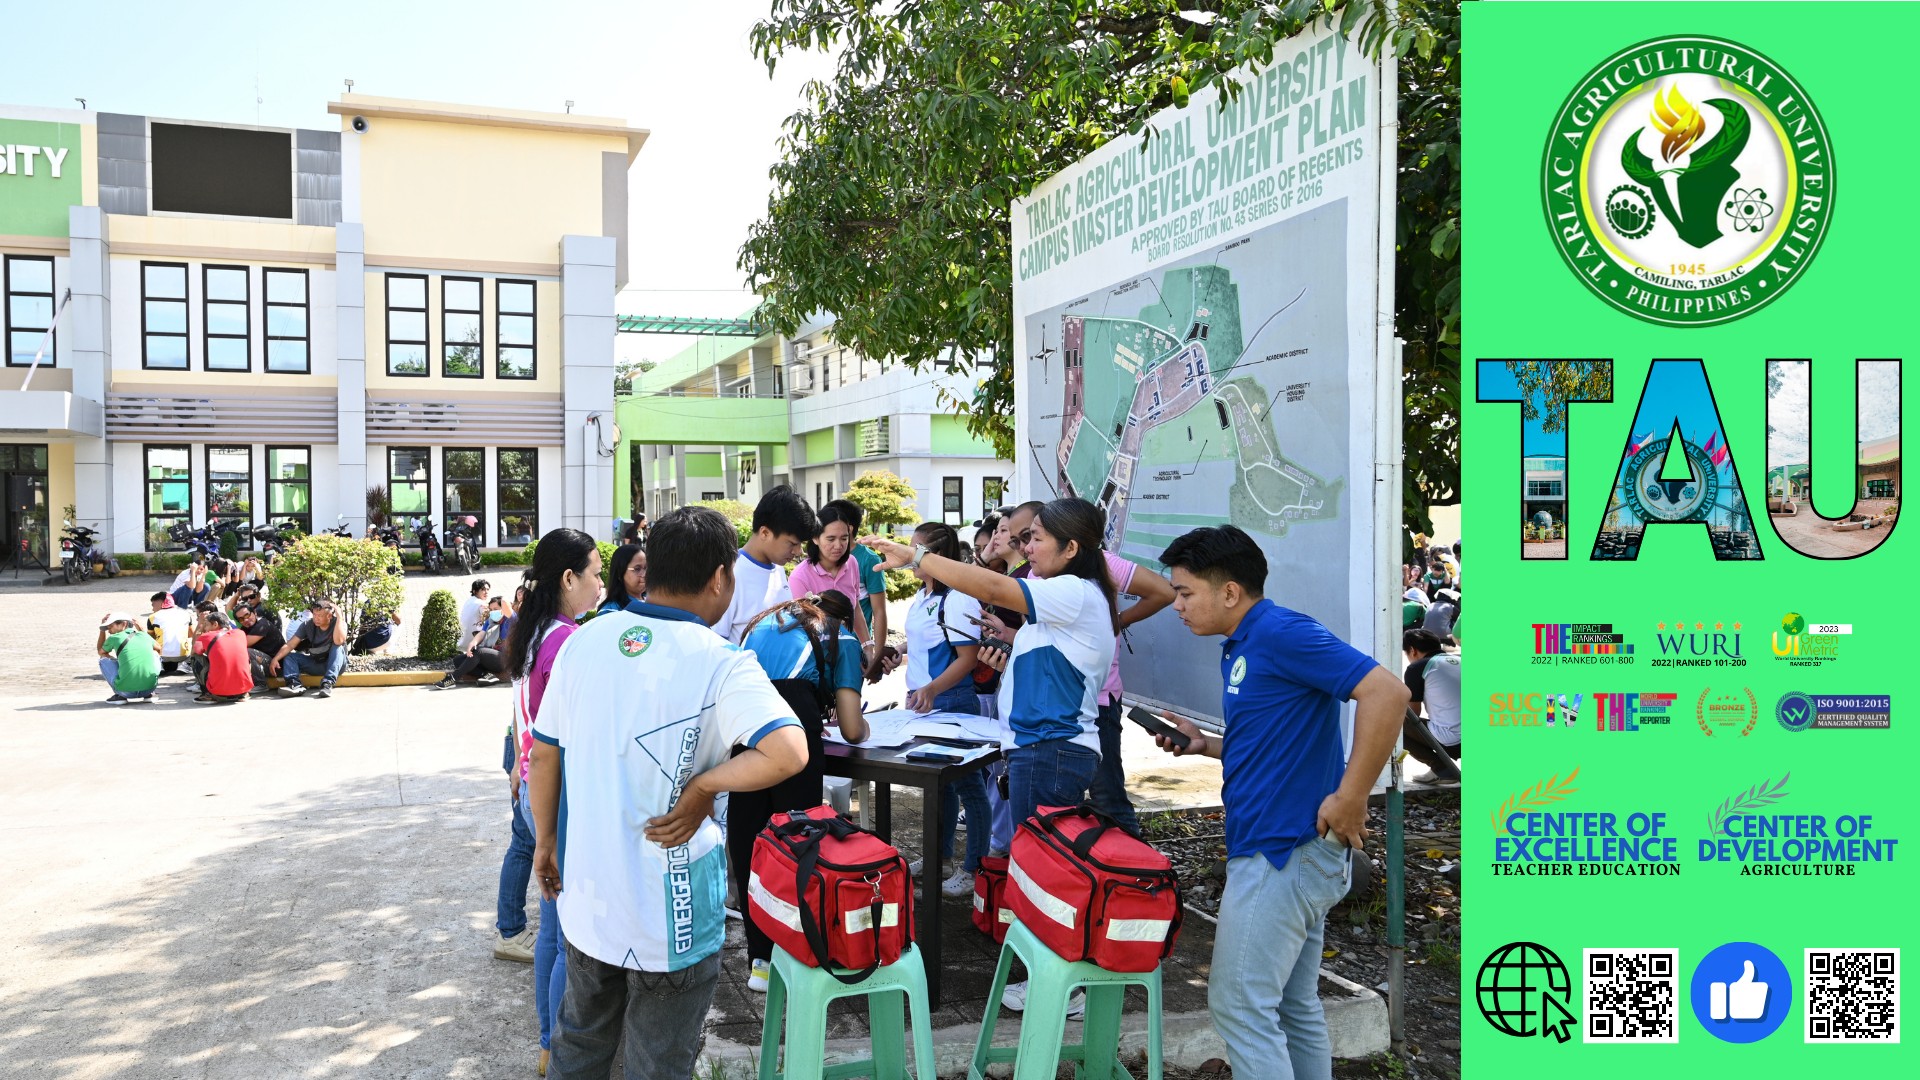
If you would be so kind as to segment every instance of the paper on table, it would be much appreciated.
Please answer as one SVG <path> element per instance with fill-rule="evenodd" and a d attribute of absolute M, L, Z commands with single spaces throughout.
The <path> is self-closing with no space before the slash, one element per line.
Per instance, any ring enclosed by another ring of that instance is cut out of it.
<path fill-rule="evenodd" d="M 916 738 L 924 737 L 958 739 L 995 737 L 971 729 L 960 722 L 982 719 L 977 717 L 941 712 L 921 714 L 902 708 L 869 713 L 865 715 L 871 732 L 863 742 L 854 743 L 841 736 L 836 728 L 828 727 L 823 735 L 826 740 L 846 745 L 855 745 L 874 748 L 894 748 L 906 745 Z"/>

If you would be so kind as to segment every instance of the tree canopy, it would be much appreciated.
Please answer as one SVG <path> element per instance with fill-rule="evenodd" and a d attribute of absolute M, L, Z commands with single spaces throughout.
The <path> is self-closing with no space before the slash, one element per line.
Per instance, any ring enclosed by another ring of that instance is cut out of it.
<path fill-rule="evenodd" d="M 820 310 L 836 314 L 835 337 L 863 353 L 919 367 L 941 358 L 986 366 L 975 397 L 952 403 L 971 431 L 1013 458 L 1011 204 L 1041 181 L 1117 136 L 1140 131 L 1152 114 L 1217 81 L 1228 98 L 1239 91 L 1231 71 L 1270 60 L 1277 44 L 1325 16 L 1372 54 L 1389 45 L 1401 59 L 1396 319 L 1405 350 L 1406 482 L 1403 498 L 1409 525 L 1427 529 L 1425 506 L 1457 499 L 1459 382 L 1459 0 L 1280 0 L 773 0 L 771 14 L 751 32 L 752 48 L 770 69 L 793 51 L 838 49 L 835 75 L 806 85 L 803 108 L 785 122 L 767 215 L 752 227 L 738 262 L 764 300 L 761 317 L 786 333 Z"/>

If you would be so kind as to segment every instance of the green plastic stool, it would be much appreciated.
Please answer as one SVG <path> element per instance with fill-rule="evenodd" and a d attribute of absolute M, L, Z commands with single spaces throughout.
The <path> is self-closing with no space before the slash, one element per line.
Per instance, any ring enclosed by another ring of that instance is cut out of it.
<path fill-rule="evenodd" d="M 852 1077 L 871 1077 L 875 1080 L 937 1080 L 923 962 L 918 949 L 909 945 L 896 962 L 881 967 L 859 984 L 846 985 L 824 970 L 806 965 L 775 945 L 765 1006 L 759 1069 L 759 1080 L 841 1080 Z M 856 996 L 867 996 L 873 1057 L 827 1067 L 824 1062 L 827 1005 L 831 1000 Z M 906 1069 L 904 1005 L 912 1003 L 915 1073 Z M 785 1023 L 785 1069 L 777 1070 L 783 1015 Z"/>
<path fill-rule="evenodd" d="M 1015 919 L 1007 933 L 968 1074 L 969 1080 L 982 1080 L 989 1063 L 1013 1062 L 1015 1080 L 1054 1080 L 1061 1060 L 1076 1061 L 1079 1080 L 1130 1080 L 1130 1074 L 1119 1061 L 1118 1048 L 1126 985 L 1143 986 L 1148 998 L 1148 1077 L 1157 1080 L 1162 1076 L 1162 1003 L 1160 969 L 1144 973 L 1114 973 L 1089 962 L 1066 962 Z M 1003 994 L 1015 955 L 1026 965 L 1029 977 L 1027 1001 L 1017 1046 L 996 1049 L 992 1045 Z M 1071 991 L 1078 986 L 1087 989 L 1082 1044 L 1065 1046 L 1066 1011 Z"/>

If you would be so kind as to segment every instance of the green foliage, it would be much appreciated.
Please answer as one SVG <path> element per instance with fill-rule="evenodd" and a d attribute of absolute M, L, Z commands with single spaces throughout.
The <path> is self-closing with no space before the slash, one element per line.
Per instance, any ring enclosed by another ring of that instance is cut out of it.
<path fill-rule="evenodd" d="M 115 556 L 123 571 L 138 571 L 147 569 L 147 560 L 145 555 L 141 553 L 131 553 Z"/>
<path fill-rule="evenodd" d="M 237 533 L 233 531 L 224 531 L 220 534 L 219 553 L 220 557 L 230 562 L 238 559 L 239 547 L 239 538 Z"/>
<path fill-rule="evenodd" d="M 318 598 L 334 602 L 349 627 L 359 627 L 365 610 L 395 611 L 405 596 L 396 552 L 374 541 L 319 535 L 302 538 L 268 569 L 268 591 L 280 605 L 300 606 Z"/>
<path fill-rule="evenodd" d="M 883 572 L 887 582 L 887 599 L 898 600 L 910 597 L 920 590 L 922 582 L 908 569 L 895 569 Z"/>
<path fill-rule="evenodd" d="M 480 555 L 480 565 L 485 566 L 523 566 L 530 562 L 532 546 L 528 548 L 520 550 L 507 549 L 482 551 Z"/>
<path fill-rule="evenodd" d="M 918 523 L 917 491 L 905 480 L 887 470 L 870 470 L 861 474 L 845 491 L 843 497 L 860 507 L 864 515 L 861 531 L 870 533 L 887 532 L 892 526 Z"/>
<path fill-rule="evenodd" d="M 714 509 L 727 518 L 735 526 L 738 546 L 744 546 L 752 534 L 751 523 L 753 508 L 738 500 L 731 499 L 695 501 L 692 505 Z"/>
<path fill-rule="evenodd" d="M 386 525 L 391 515 L 391 503 L 388 490 L 384 485 L 370 485 L 366 492 L 365 508 L 367 520 L 370 525 Z"/>
<path fill-rule="evenodd" d="M 1514 377 L 1521 393 L 1521 413 L 1524 421 L 1540 420 L 1543 432 L 1554 433 L 1565 431 L 1569 401 L 1611 401 L 1613 388 L 1611 362 L 1604 360 L 1581 360 L 1577 361 L 1507 361 L 1506 366 Z"/>
<path fill-rule="evenodd" d="M 981 384 L 971 399 L 947 401 L 1004 458 L 1014 457 L 1010 204 L 1047 177 L 1211 83 L 1237 94 L 1230 71 L 1271 60 L 1276 44 L 1326 15 L 1372 55 L 1389 43 L 1400 61 L 1395 328 L 1404 341 L 1406 525 L 1430 533 L 1425 507 L 1458 499 L 1460 316 L 1459 0 L 1219 0 L 1190 4 L 1153 0 L 1096 0 L 984 5 L 967 0 L 773 0 L 771 13 L 750 35 L 754 52 L 772 69 L 790 53 L 817 51 L 835 56 L 835 75 L 806 87 L 803 107 L 786 121 L 766 216 L 751 228 L 738 263 L 764 301 L 758 317 L 789 333 L 818 310 L 836 313 L 835 339 L 867 355 L 920 367 L 941 359 L 983 366 Z"/>
<path fill-rule="evenodd" d="M 418 640 L 418 657 L 424 660 L 443 660 L 452 657 L 460 647 L 457 602 L 451 591 L 437 588 L 431 593 L 422 609 Z"/>

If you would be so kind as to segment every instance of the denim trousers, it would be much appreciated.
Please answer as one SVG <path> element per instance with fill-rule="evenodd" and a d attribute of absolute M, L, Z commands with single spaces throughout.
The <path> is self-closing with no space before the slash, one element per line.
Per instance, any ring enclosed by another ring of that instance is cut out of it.
<path fill-rule="evenodd" d="M 1209 982 L 1209 1006 L 1213 1022 L 1225 1042 L 1234 1075 L 1268 1077 L 1278 1080 L 1331 1080 L 1331 1045 L 1318 991 L 1326 912 L 1348 891 L 1349 855 L 1344 843 L 1312 836 L 1290 851 L 1285 867 L 1276 869 L 1266 856 L 1258 854 L 1229 859 Z"/>
<path fill-rule="evenodd" d="M 503 939 L 510 938 L 524 931 L 526 927 L 525 907 L 535 845 L 531 814 L 526 805 L 527 785 L 521 784 L 519 797 L 514 801 L 509 845 L 505 853 L 499 874 L 496 928 Z"/>
<path fill-rule="evenodd" d="M 322 675 L 323 685 L 331 687 L 346 666 L 349 650 L 343 645 L 335 645 L 330 650 L 324 665 L 302 652 L 291 652 L 282 660 L 281 677 L 291 684 L 302 674 Z"/>
<path fill-rule="evenodd" d="M 540 1032 L 541 1049 L 550 1049 L 552 1035 L 563 998 L 567 977 L 565 943 L 560 931 L 560 923 L 556 903 L 542 898 L 539 907 L 540 919 L 534 952 L 534 996 Z"/>
<path fill-rule="evenodd" d="M 976 771 L 942 788 L 940 851 L 942 861 L 951 858 L 961 810 L 965 808 L 968 825 L 967 842 L 962 869 L 970 873 L 978 870 L 981 859 L 987 855 L 991 846 L 992 807 L 988 799 L 984 772 Z M 937 710 L 965 715 L 980 715 L 979 698 L 969 680 L 943 693 L 934 703 Z"/>
<path fill-rule="evenodd" d="M 1010 809 L 1016 825 L 1032 817 L 1040 806 L 1075 806 L 1081 803 L 1098 767 L 1099 754 L 1068 739 L 1055 739 L 1015 748 L 1007 753 Z"/>
<path fill-rule="evenodd" d="M 567 984 L 552 1042 L 549 1075 L 554 1080 L 607 1080 L 617 1047 L 624 1033 L 623 1075 L 629 1080 L 690 1080 L 704 1036 L 704 1026 L 717 984 L 721 965 L 719 953 L 677 972 L 644 972 L 605 963 L 567 944 Z"/>
<path fill-rule="evenodd" d="M 1128 832 L 1138 835 L 1140 830 L 1138 818 L 1127 794 L 1121 752 L 1121 703 L 1118 699 L 1098 706 L 1097 727 L 1101 751 L 1100 762 L 1090 786 L 1088 801 L 1097 809 L 1116 819 Z"/>

